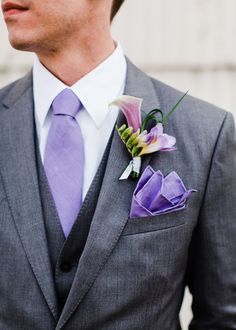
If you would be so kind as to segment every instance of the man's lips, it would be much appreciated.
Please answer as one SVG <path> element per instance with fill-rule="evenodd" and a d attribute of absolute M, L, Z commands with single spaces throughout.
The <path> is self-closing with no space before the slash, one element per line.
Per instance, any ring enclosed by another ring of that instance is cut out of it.
<path fill-rule="evenodd" d="M 2 10 L 4 14 L 4 16 L 12 15 L 15 14 L 20 13 L 24 11 L 28 10 L 28 8 L 21 5 L 17 3 L 11 2 L 6 2 L 2 4 Z"/>

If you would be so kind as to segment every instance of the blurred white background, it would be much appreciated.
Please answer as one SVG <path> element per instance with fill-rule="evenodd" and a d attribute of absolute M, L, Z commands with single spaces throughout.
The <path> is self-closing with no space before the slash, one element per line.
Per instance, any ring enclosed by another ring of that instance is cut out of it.
<path fill-rule="evenodd" d="M 232 0 L 225 1 L 221 0 L 127 0 L 114 22 L 113 27 L 114 38 L 122 43 L 124 49 L 129 58 L 138 66 L 151 75 L 175 87 L 184 91 L 190 90 L 191 94 L 215 104 L 236 114 L 236 94 L 234 90 L 236 83 L 236 1 Z M 1 16 L 0 23 L 0 87 L 3 86 L 21 76 L 31 67 L 33 55 L 22 53 L 12 50 L 7 41 L 7 32 Z M 190 306 L 191 302 L 191 296 L 187 291 L 181 313 L 183 329 L 187 329 L 191 314 Z"/>

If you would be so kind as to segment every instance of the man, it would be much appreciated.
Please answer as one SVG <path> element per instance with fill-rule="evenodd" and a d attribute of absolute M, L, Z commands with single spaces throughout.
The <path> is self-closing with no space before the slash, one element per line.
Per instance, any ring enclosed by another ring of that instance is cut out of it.
<path fill-rule="evenodd" d="M 198 190 L 188 198 L 187 207 L 181 211 L 146 217 L 129 218 L 132 196 L 138 181 L 130 179 L 119 181 L 120 177 L 130 158 L 117 132 L 113 129 L 117 119 L 118 126 L 126 122 L 124 117 L 118 114 L 118 109 L 109 110 L 108 104 L 122 93 L 143 99 L 142 113 L 159 107 L 165 115 L 183 94 L 147 76 L 130 63 L 124 56 L 120 45 L 114 43 L 110 34 L 110 23 L 123 1 L 117 0 L 12 0 L 2 0 L 2 8 L 12 46 L 17 49 L 34 52 L 37 56 L 32 73 L 0 90 L 0 262 L 0 328 L 4 330 L 97 329 L 144 329 L 173 330 L 180 329 L 178 317 L 185 286 L 188 285 L 193 295 L 193 319 L 189 329 L 199 330 L 236 329 L 236 175 L 236 154 L 235 131 L 232 115 L 204 102 L 191 97 L 185 98 L 165 127 L 165 132 L 177 139 L 177 150 L 169 153 L 159 152 L 143 158 L 142 172 L 150 165 L 156 171 L 160 170 L 166 175 L 173 171 L 177 172 L 188 188 Z"/>

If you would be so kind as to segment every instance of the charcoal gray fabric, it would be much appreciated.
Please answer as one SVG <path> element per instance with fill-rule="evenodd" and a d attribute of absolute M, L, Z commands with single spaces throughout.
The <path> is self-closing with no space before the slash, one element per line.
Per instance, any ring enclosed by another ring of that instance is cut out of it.
<path fill-rule="evenodd" d="M 130 158 L 117 133 L 114 133 L 104 175 L 86 243 L 83 249 L 68 298 L 61 313 L 58 304 L 55 280 L 49 250 L 37 173 L 34 140 L 32 77 L 30 75 L 0 91 L 0 260 L 1 264 L 0 279 L 0 328 L 6 330 L 31 329 L 82 330 L 124 330 L 128 329 L 173 330 L 180 329 L 178 316 L 185 286 L 188 285 L 193 295 L 193 319 L 190 326 L 190 330 L 229 330 L 236 329 L 236 187 L 236 153 L 235 130 L 232 115 L 209 104 L 188 96 L 181 104 L 165 127 L 165 132 L 177 138 L 177 150 L 173 152 L 162 152 L 144 157 L 142 170 L 149 164 L 156 170 L 160 170 L 166 175 L 171 171 L 176 171 L 183 180 L 186 187 L 198 190 L 188 200 L 186 209 L 164 215 L 139 219 L 129 219 L 131 200 L 137 182 L 131 180 L 123 181 L 118 180 Z M 166 114 L 183 93 L 145 75 L 129 62 L 125 93 L 145 99 L 141 110 L 146 112 L 154 108 L 161 108 Z M 119 124 L 125 121 L 121 114 L 118 119 Z"/>
<path fill-rule="evenodd" d="M 64 243 L 65 243 L 65 239 L 63 231 L 61 226 L 60 221 L 50 189 L 46 175 L 41 159 L 38 142 L 35 131 L 35 140 L 36 158 L 38 177 L 40 195 L 43 213 L 44 222 L 48 247 L 53 274 L 55 277 L 55 272 L 57 261 Z"/>
<path fill-rule="evenodd" d="M 40 193 L 42 204 L 49 253 L 51 261 L 55 286 L 56 288 L 59 311 L 61 312 L 68 296 L 75 276 L 79 261 L 85 245 L 92 219 L 96 206 L 103 178 L 111 143 L 111 139 L 110 139 L 98 169 L 87 194 L 77 218 L 67 239 L 65 239 L 60 222 L 49 186 L 43 165 L 41 159 L 38 144 L 36 144 L 36 154 L 39 182 Z"/>

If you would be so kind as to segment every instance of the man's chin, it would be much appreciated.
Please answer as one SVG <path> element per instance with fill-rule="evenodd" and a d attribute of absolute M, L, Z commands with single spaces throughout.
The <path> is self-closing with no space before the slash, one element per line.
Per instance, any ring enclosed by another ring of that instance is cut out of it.
<path fill-rule="evenodd" d="M 26 51 L 33 51 L 33 47 L 32 43 L 27 40 L 19 38 L 9 36 L 9 41 L 12 47 L 17 50 Z"/>

